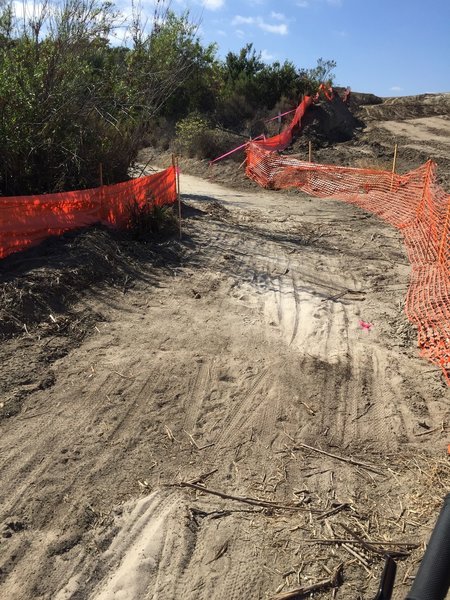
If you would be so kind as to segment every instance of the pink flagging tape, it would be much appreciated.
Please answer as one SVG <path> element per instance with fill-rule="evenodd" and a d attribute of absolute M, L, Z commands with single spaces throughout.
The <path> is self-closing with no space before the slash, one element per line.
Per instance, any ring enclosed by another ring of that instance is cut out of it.
<path fill-rule="evenodd" d="M 265 123 L 271 122 L 272 121 L 277 120 L 277 119 L 292 113 L 296 111 L 296 109 L 294 109 L 289 111 L 288 111 L 284 113 L 278 115 L 265 121 Z"/>
<path fill-rule="evenodd" d="M 244 148 L 250 143 L 253 141 L 258 140 L 265 137 L 263 136 L 265 135 L 261 135 L 249 141 L 220 156 L 215 159 L 211 160 L 209 163 L 210 165 Z"/>

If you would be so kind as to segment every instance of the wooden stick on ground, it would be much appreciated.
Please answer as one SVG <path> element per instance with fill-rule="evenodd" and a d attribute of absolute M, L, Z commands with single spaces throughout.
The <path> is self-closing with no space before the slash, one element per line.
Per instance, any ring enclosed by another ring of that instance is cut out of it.
<path fill-rule="evenodd" d="M 373 472 L 380 475 L 385 475 L 385 473 L 380 470 L 376 467 L 367 463 L 350 458 L 345 457 L 331 453 L 325 451 L 302 443 L 296 443 L 298 445 L 291 449 L 295 451 L 303 448 L 308 449 L 313 451 L 330 457 L 340 461 L 364 468 L 369 471 Z"/>
<path fill-rule="evenodd" d="M 388 553 L 392 558 L 399 557 L 405 557 L 411 553 L 407 551 L 388 550 L 382 547 L 384 545 L 381 543 L 377 544 L 382 548 L 377 547 L 371 542 L 362 538 L 356 534 L 353 530 L 348 527 L 343 523 L 340 523 L 341 527 L 349 534 L 353 536 L 358 540 L 357 543 L 367 550 L 379 555 L 384 556 Z M 343 545 L 345 546 L 345 542 Z"/>
<path fill-rule="evenodd" d="M 311 585 L 297 588 L 286 592 L 283 592 L 272 597 L 272 600 L 293 600 L 301 598 L 314 592 L 330 588 L 335 588 L 341 585 L 343 564 L 341 563 L 337 568 L 331 578 L 328 578 Z"/>
<path fill-rule="evenodd" d="M 218 471 L 218 469 L 217 468 L 210 471 L 208 472 L 200 475 L 193 479 L 187 483 L 196 484 L 204 480 L 212 475 Z"/>
<path fill-rule="evenodd" d="M 303 511 L 316 514 L 320 511 L 314 509 L 292 505 L 285 505 L 273 502 L 255 498 L 238 496 L 228 494 L 201 486 L 193 483 L 186 482 L 182 482 L 178 484 L 173 484 L 182 487 L 188 487 L 204 493 L 215 495 L 224 499 L 229 499 L 252 505 L 260 506 L 267 508 L 283 510 Z"/>
<path fill-rule="evenodd" d="M 346 503 L 342 503 L 326 512 L 325 512 L 318 516 L 318 520 L 324 519 L 328 517 L 336 514 L 342 510 L 346 510 L 346 509 L 350 508 L 350 504 Z"/>
<path fill-rule="evenodd" d="M 373 541 L 368 541 L 360 539 L 332 538 L 308 538 L 300 540 L 305 543 L 328 544 L 339 544 L 341 543 L 361 545 L 368 545 L 372 549 L 375 547 L 402 547 L 408 549 L 414 549 L 419 547 L 419 543 L 399 542 Z M 385 551 L 383 553 L 384 555 L 389 552 Z"/>

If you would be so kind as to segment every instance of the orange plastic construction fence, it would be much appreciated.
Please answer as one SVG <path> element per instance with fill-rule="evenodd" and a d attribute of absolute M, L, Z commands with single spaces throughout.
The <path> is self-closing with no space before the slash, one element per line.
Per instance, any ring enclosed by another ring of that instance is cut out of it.
<path fill-rule="evenodd" d="M 386 171 L 317 164 L 302 161 L 294 157 L 279 155 L 264 148 L 258 143 L 250 143 L 247 149 L 246 174 L 264 187 L 278 189 L 296 187 L 313 196 L 338 199 L 358 206 L 375 214 L 402 232 L 412 270 L 405 309 L 408 319 L 418 327 L 418 344 L 423 355 L 435 364 L 441 367 L 448 384 L 450 384 L 450 197 L 436 182 L 436 165 L 431 161 L 404 175 L 399 175 Z"/>
<path fill-rule="evenodd" d="M 44 195 L 11 197 L 0 197 L 0 259 L 12 253 L 38 243 L 51 235 L 59 235 L 66 231 L 96 223 L 118 228 L 126 227 L 129 219 L 129 206 L 136 202 L 139 206 L 150 199 L 154 205 L 173 204 L 177 197 L 175 167 L 170 167 L 162 172 L 113 185 L 84 190 Z"/>
<path fill-rule="evenodd" d="M 286 148 L 291 142 L 293 137 L 293 133 L 297 127 L 300 128 L 301 124 L 301 120 L 309 107 L 313 103 L 313 98 L 309 96 L 305 96 L 299 104 L 291 121 L 287 128 L 279 134 L 273 137 L 253 142 L 255 144 L 260 148 L 271 151 L 280 151 Z"/>

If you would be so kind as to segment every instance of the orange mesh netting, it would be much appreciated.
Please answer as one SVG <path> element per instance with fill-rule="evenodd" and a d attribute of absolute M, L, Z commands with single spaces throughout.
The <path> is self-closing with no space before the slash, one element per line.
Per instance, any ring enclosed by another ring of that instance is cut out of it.
<path fill-rule="evenodd" d="M 154 205 L 173 204 L 177 197 L 175 168 L 171 167 L 162 172 L 113 185 L 92 189 L 44 195 L 11 197 L 0 197 L 0 259 L 12 253 L 38 243 L 52 235 L 59 235 L 69 230 L 98 223 L 113 227 L 126 227 L 128 223 L 130 204 L 135 202 L 140 206 L 150 198 Z"/>
<path fill-rule="evenodd" d="M 305 96 L 297 108 L 293 118 L 287 128 L 279 134 L 270 138 L 264 139 L 255 143 L 261 148 L 271 151 L 279 150 L 280 151 L 286 148 L 290 144 L 296 127 L 300 127 L 302 118 L 309 106 L 312 104 L 313 98 L 308 96 Z"/>
<path fill-rule="evenodd" d="M 262 186 L 277 189 L 296 187 L 313 196 L 338 199 L 358 206 L 373 213 L 402 231 L 412 270 L 405 310 L 408 317 L 418 328 L 418 344 L 424 356 L 442 368 L 447 381 L 450 385 L 450 197 L 436 182 L 436 165 L 431 161 L 404 175 L 396 175 L 385 171 L 306 163 L 294 157 L 284 156 L 267 150 L 267 139 L 265 148 L 260 142 L 248 144 L 246 174 Z"/>

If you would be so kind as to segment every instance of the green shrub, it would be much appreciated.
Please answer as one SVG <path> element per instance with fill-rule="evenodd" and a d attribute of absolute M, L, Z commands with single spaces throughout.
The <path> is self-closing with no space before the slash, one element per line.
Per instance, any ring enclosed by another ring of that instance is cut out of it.
<path fill-rule="evenodd" d="M 102 164 L 104 184 L 127 180 L 129 167 L 136 157 L 151 118 L 158 113 L 174 92 L 188 76 L 195 55 L 191 52 L 171 52 L 178 57 L 166 64 L 167 48 L 177 31 L 183 30 L 182 44 L 187 48 L 195 37 L 194 28 L 187 23 L 187 17 L 177 17 L 166 10 L 170 0 L 156 0 L 153 27 L 150 32 L 141 26 L 133 14 L 132 47 L 112 47 L 108 38 L 120 21 L 112 3 L 106 0 L 70 0 L 36 3 L 30 15 L 30 1 L 24 18 L 18 2 L 8 4 L 0 0 L 0 195 L 15 195 L 53 192 L 99 186 L 99 165 Z M 19 13 L 14 17 L 13 6 Z"/>
<path fill-rule="evenodd" d="M 131 203 L 129 207 L 129 217 L 128 228 L 135 239 L 144 240 L 150 237 L 173 234 L 178 229 L 178 220 L 172 206 L 161 206 L 155 205 L 151 196 L 144 203 L 140 205 L 136 202 Z"/>
<path fill-rule="evenodd" d="M 242 136 L 235 135 L 231 132 L 218 128 L 213 128 L 209 123 L 207 119 L 197 114 L 193 114 L 177 123 L 176 128 L 175 150 L 181 154 L 193 158 L 206 159 L 211 160 L 221 155 L 244 142 Z M 243 160 L 240 154 L 238 158 L 233 154 L 232 158 Z"/>
<path fill-rule="evenodd" d="M 197 113 L 193 113 L 177 122 L 176 127 L 176 145 L 179 150 L 191 156 L 195 155 L 194 150 L 197 139 L 209 129 L 209 123 L 206 118 Z"/>

